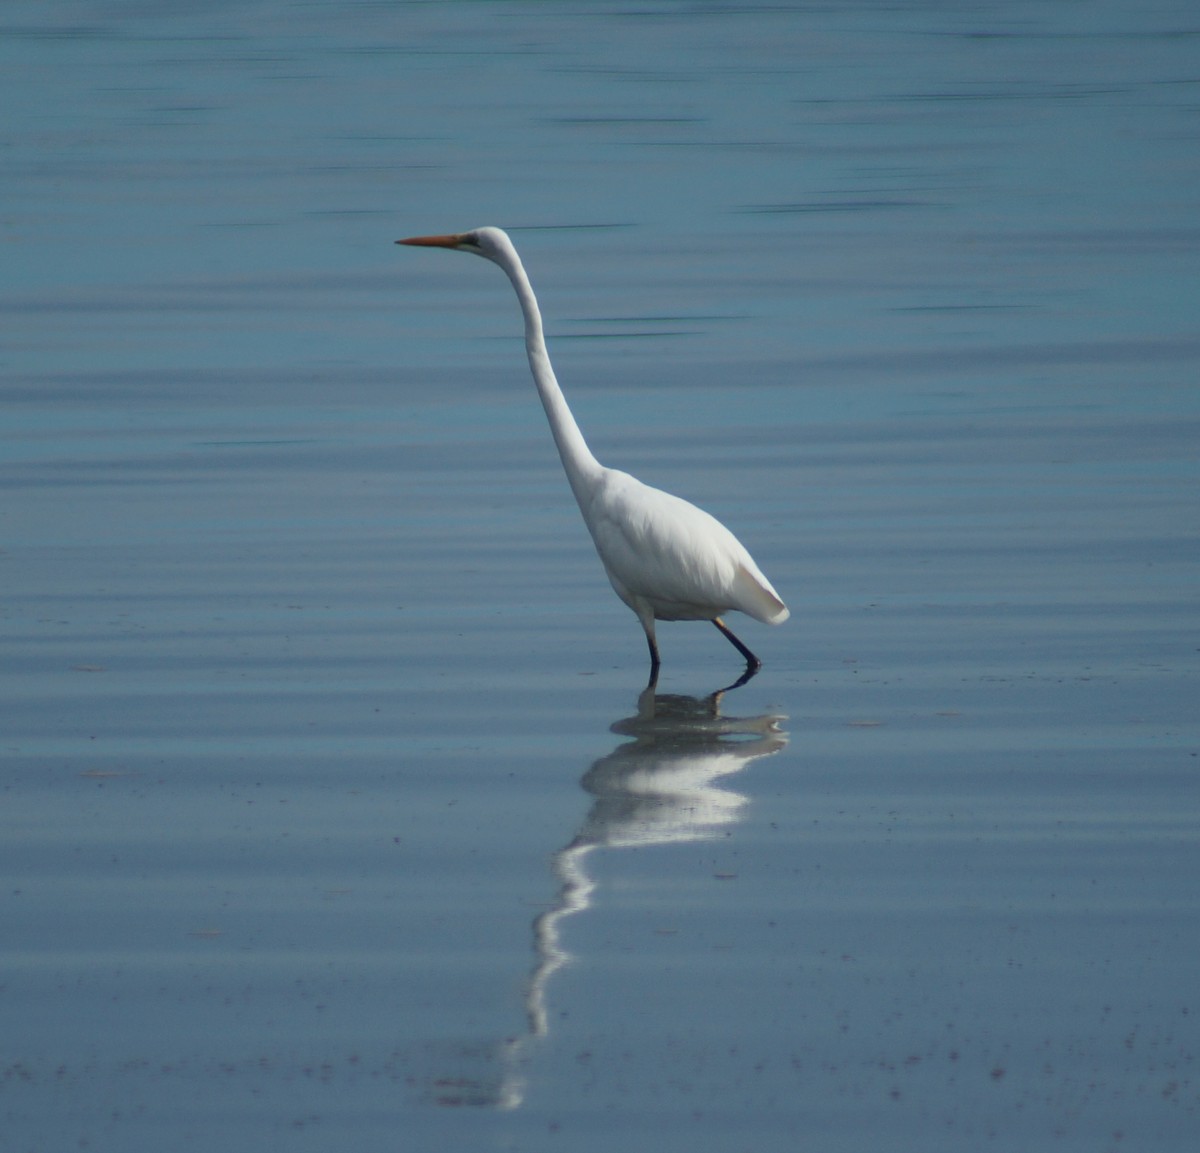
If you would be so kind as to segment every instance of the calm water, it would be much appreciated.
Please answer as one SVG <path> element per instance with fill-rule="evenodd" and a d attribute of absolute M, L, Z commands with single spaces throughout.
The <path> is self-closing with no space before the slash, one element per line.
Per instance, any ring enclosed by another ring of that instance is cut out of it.
<path fill-rule="evenodd" d="M 1200 441 L 1200 22 L 1190 4 L 658 5 L 491 3 L 10 3 L 0 17 L 2 532 L 0 559 L 0 1146 L 6 1150 L 537 1150 L 1192 1149 L 1200 1120 L 1200 777 L 1197 445 Z M 510 227 L 541 293 L 560 378 L 599 457 L 702 503 L 735 527 L 794 611 L 782 629 L 741 629 L 766 666 L 746 687 L 713 696 L 739 672 L 737 656 L 710 627 L 663 626 L 664 678 L 648 696 L 641 630 L 608 589 L 563 479 L 523 362 L 516 305 L 497 270 L 461 256 L 394 248 L 395 237 L 485 224 Z"/>

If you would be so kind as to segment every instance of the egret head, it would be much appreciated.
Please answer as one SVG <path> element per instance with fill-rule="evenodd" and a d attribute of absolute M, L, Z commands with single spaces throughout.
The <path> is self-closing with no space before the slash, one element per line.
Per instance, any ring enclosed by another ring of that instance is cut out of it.
<path fill-rule="evenodd" d="M 480 227 L 463 233 L 414 237 L 398 240 L 397 244 L 432 247 L 442 247 L 476 254 L 501 264 L 514 252 L 511 242 L 503 230 L 493 227 Z"/>

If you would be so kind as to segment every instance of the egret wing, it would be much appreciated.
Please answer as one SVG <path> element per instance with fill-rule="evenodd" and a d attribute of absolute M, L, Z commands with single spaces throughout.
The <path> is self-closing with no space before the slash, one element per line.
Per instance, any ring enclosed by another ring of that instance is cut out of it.
<path fill-rule="evenodd" d="M 661 619 L 708 619 L 735 608 L 762 621 L 786 620 L 787 610 L 740 541 L 714 517 L 683 499 L 644 484 L 618 470 L 608 470 L 585 513 L 595 544 L 612 582 L 624 599 L 639 598 L 649 603 Z"/>

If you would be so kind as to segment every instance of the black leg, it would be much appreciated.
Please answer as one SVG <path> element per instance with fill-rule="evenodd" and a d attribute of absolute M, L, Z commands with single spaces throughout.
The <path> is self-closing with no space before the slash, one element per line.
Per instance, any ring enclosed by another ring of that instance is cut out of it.
<path fill-rule="evenodd" d="M 757 672 L 761 667 L 761 661 L 724 623 L 720 618 L 714 618 L 713 623 L 730 642 L 742 655 L 746 659 L 748 671 Z"/>
<path fill-rule="evenodd" d="M 655 638 L 648 632 L 646 634 L 651 661 L 649 682 L 647 687 L 652 688 L 656 686 L 659 674 L 660 666 L 660 658 L 658 649 Z"/>

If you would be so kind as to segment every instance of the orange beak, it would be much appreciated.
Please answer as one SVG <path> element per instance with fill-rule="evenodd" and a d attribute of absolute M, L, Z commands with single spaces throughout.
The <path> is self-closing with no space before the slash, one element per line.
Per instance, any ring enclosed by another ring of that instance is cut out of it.
<path fill-rule="evenodd" d="M 407 238 L 396 241 L 397 244 L 449 248 L 456 248 L 462 243 L 463 234 L 452 234 L 450 235 L 441 235 L 414 237 Z"/>

